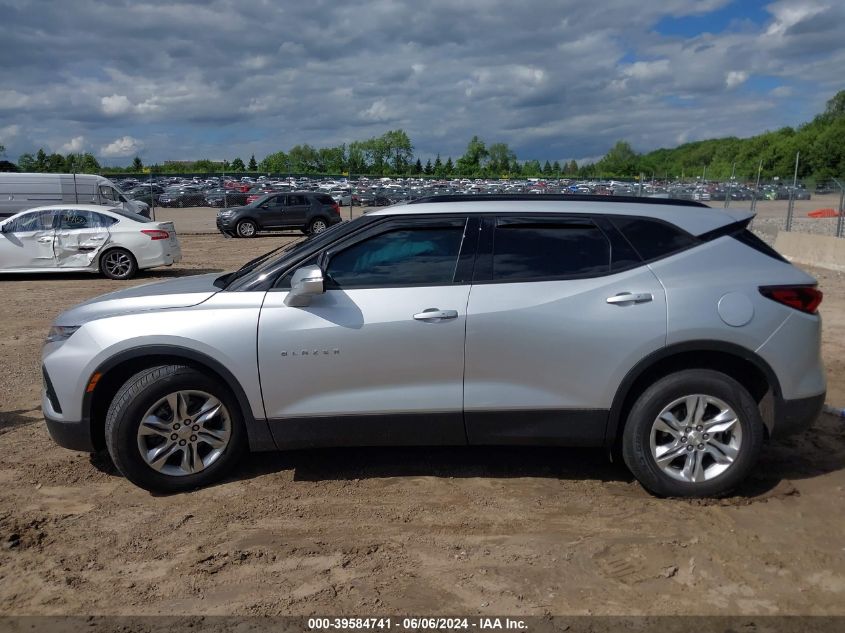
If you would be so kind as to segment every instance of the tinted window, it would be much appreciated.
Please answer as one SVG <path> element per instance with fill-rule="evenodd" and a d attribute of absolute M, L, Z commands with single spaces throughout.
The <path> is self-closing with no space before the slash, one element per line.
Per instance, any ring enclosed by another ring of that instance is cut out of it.
<path fill-rule="evenodd" d="M 304 205 L 308 204 L 305 196 L 299 195 L 287 195 L 287 204 L 290 206 L 300 205 Z"/>
<path fill-rule="evenodd" d="M 451 284 L 453 280 L 463 234 L 463 227 L 400 229 L 387 232 L 360 242 L 334 255 L 328 264 L 327 273 L 330 287 L 365 287 Z"/>
<path fill-rule="evenodd" d="M 768 256 L 781 261 L 786 262 L 787 260 L 774 249 L 749 230 L 745 229 L 733 235 L 733 237 L 742 243 Z"/>
<path fill-rule="evenodd" d="M 323 204 L 332 205 L 334 201 L 331 196 L 324 194 L 319 194 L 314 197 L 317 201 Z"/>
<path fill-rule="evenodd" d="M 60 211 L 59 228 L 64 230 L 77 229 L 86 229 L 107 227 L 115 223 L 117 220 L 95 212 L 82 210 L 69 209 Z"/>
<path fill-rule="evenodd" d="M 48 230 L 52 228 L 53 218 L 53 211 L 40 211 L 25 214 L 10 222 L 10 231 L 14 233 L 23 232 Z"/>
<path fill-rule="evenodd" d="M 697 243 L 696 238 L 678 228 L 667 223 L 651 219 L 635 218 L 612 218 L 612 222 L 617 226 L 644 260 L 653 260 L 693 246 Z"/>
<path fill-rule="evenodd" d="M 493 280 L 534 280 L 607 273 L 610 268 L 610 244 L 596 225 L 583 223 L 536 224 L 517 222 L 512 223 L 502 223 L 496 228 L 494 240 Z"/>

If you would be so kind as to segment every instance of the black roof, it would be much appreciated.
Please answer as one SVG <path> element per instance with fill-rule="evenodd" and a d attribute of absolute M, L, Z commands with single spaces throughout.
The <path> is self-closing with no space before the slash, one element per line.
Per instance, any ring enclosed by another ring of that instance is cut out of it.
<path fill-rule="evenodd" d="M 711 208 L 702 202 L 682 199 L 660 198 L 625 196 L 616 196 L 577 194 L 447 194 L 445 195 L 435 195 L 416 199 L 407 203 L 412 204 L 447 202 L 494 201 L 547 201 L 600 202 L 635 203 L 642 204 L 698 207 Z"/>

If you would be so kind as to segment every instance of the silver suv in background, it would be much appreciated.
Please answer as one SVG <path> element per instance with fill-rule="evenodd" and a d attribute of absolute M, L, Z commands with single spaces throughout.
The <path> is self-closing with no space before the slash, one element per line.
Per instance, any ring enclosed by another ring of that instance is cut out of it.
<path fill-rule="evenodd" d="M 182 491 L 218 480 L 246 451 L 338 445 L 560 445 L 616 448 L 641 484 L 657 495 L 704 496 L 725 494 L 749 474 L 767 438 L 785 436 L 811 425 L 824 402 L 825 378 L 820 356 L 820 294 L 813 278 L 791 265 L 747 230 L 750 213 L 673 200 L 579 196 L 442 196 L 373 212 L 258 259 L 229 274 L 198 276 L 114 292 L 66 311 L 56 319 L 44 349 L 44 413 L 52 438 L 65 447 L 90 451 L 106 447 L 122 474 L 149 490 Z"/>

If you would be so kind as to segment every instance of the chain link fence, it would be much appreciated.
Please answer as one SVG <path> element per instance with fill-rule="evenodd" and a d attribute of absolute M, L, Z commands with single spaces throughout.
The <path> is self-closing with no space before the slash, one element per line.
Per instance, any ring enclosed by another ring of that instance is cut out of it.
<path fill-rule="evenodd" d="M 317 191 L 331 195 L 345 211 L 345 217 L 354 217 L 370 207 L 391 205 L 434 195 L 451 194 L 581 194 L 619 196 L 657 197 L 700 201 L 715 207 L 752 209 L 757 215 L 752 228 L 771 242 L 779 230 L 808 232 L 845 237 L 845 180 L 835 179 L 822 182 L 801 182 L 794 178 L 769 180 L 750 183 L 735 179 L 717 180 L 688 179 L 684 181 L 648 179 L 643 175 L 637 179 L 526 178 L 520 179 L 397 177 L 342 175 L 222 173 L 105 175 L 120 187 L 127 197 L 147 203 L 153 215 L 161 209 L 199 208 L 218 209 L 249 204 L 267 195 L 299 191 Z M 214 213 L 209 213 L 209 222 L 213 225 Z"/>

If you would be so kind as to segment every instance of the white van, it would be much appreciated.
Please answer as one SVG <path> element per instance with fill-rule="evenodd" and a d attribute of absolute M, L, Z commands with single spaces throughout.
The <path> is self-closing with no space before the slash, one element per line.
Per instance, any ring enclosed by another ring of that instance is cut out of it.
<path fill-rule="evenodd" d="M 149 206 L 144 202 L 128 199 L 118 187 L 108 179 L 98 175 L 80 174 L 34 173 L 5 173 L 0 173 L 0 219 L 7 217 L 31 208 L 59 203 L 92 204 L 122 209 L 149 217 Z"/>

